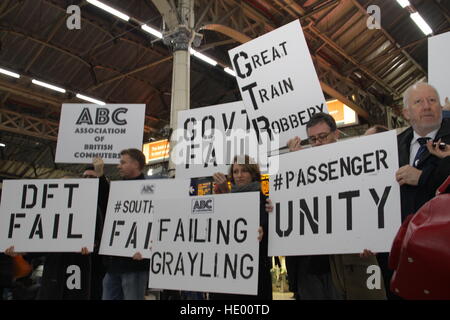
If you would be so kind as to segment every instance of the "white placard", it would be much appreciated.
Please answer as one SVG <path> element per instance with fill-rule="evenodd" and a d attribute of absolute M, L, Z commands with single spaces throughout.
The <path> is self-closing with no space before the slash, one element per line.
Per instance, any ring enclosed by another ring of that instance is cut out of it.
<path fill-rule="evenodd" d="M 150 258 L 151 234 L 155 210 L 158 208 L 156 204 L 164 198 L 179 197 L 189 197 L 189 180 L 159 179 L 148 179 L 146 180 L 118 181 L 111 182 L 107 210 L 99 253 L 105 255 L 109 255 L 131 257 L 137 252 L 141 253 L 142 257 L 146 258 Z"/>
<path fill-rule="evenodd" d="M 259 163 L 263 171 L 267 166 L 267 155 L 268 149 L 266 144 L 258 144 L 254 131 L 250 129 L 250 125 L 243 101 L 235 102 L 177 112 L 179 129 L 174 134 L 174 140 L 178 142 L 171 152 L 171 159 L 176 165 L 177 178 L 188 178 L 212 176 L 215 172 L 226 172 L 235 155 L 249 155 L 255 162 Z"/>
<path fill-rule="evenodd" d="M 0 214 L 0 250 L 3 251 L 13 245 L 16 252 L 81 252 L 82 247 L 87 247 L 89 251 L 93 251 L 97 209 L 98 179 L 45 179 L 40 180 L 4 180 L 3 185 Z"/>
<path fill-rule="evenodd" d="M 298 136 L 303 139 L 307 137 L 305 125 L 313 114 L 319 112 L 328 112 L 326 104 L 299 21 L 296 20 L 277 29 L 229 51 L 229 55 L 232 62 L 241 94 L 252 124 L 257 132 L 268 132 L 269 136 L 273 135 L 275 143 L 271 144 L 271 151 L 286 146 L 287 141 L 294 136 Z"/>
<path fill-rule="evenodd" d="M 448 76 L 450 73 L 450 65 L 448 57 L 450 49 L 450 31 L 442 34 L 428 38 L 428 82 L 435 87 L 439 93 L 442 105 L 444 105 L 446 98 L 450 99 L 450 87 L 448 84 Z"/>
<path fill-rule="evenodd" d="M 393 240 L 401 223 L 400 196 L 399 186 L 395 178 L 395 173 L 398 169 L 397 133 L 393 131 L 367 136 L 284 154 L 278 159 L 281 170 L 270 177 L 270 196 L 275 208 L 269 216 L 269 255 L 281 256 L 290 255 L 306 255 L 360 253 L 367 249 L 377 252 L 386 252 L 390 251 Z"/>
<path fill-rule="evenodd" d="M 145 115 L 145 104 L 109 104 L 102 106 L 91 104 L 62 104 L 55 160 L 55 163 L 92 163 L 92 159 L 96 157 L 101 157 L 106 164 L 115 164 L 119 163 L 120 157 L 120 152 L 125 149 L 132 148 L 142 149 L 142 145 Z"/>
<path fill-rule="evenodd" d="M 257 240 L 259 221 L 260 196 L 258 192 L 215 195 L 204 197 L 192 197 L 188 199 L 166 200 L 158 202 L 158 209 L 155 215 L 155 231 L 152 235 L 153 240 L 152 255 L 150 262 L 149 287 L 165 289 L 245 294 L 256 295 L 258 284 L 259 244 Z"/>

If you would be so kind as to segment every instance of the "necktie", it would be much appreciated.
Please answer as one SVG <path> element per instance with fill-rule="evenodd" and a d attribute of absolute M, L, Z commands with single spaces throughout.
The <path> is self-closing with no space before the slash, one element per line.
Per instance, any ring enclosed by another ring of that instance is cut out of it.
<path fill-rule="evenodd" d="M 417 141 L 420 145 L 420 146 L 416 154 L 413 162 L 413 166 L 416 167 L 418 165 L 420 157 L 427 148 L 426 146 L 426 142 L 432 138 L 426 137 L 420 137 L 422 138 L 418 138 Z"/>

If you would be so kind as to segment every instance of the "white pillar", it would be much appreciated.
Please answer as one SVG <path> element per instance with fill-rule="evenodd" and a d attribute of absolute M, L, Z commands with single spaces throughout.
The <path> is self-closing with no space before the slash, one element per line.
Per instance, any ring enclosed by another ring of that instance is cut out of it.
<path fill-rule="evenodd" d="M 194 0 L 179 0 L 178 3 L 177 11 L 181 19 L 180 24 L 175 29 L 170 31 L 168 38 L 164 39 L 166 43 L 170 43 L 173 49 L 173 67 L 172 80 L 171 103 L 170 128 L 173 131 L 177 129 L 177 122 L 178 112 L 182 110 L 186 110 L 190 108 L 190 54 L 189 49 L 195 34 L 194 25 Z M 173 176 L 175 167 L 171 159 L 169 161 L 169 176 Z M 170 152 L 175 146 L 175 142 L 172 135 L 170 140 Z"/>

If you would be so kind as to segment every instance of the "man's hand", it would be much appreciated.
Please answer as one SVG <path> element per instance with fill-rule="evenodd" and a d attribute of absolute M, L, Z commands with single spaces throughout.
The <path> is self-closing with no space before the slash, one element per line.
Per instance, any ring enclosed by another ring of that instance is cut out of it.
<path fill-rule="evenodd" d="M 443 107 L 443 110 L 450 111 L 450 102 L 448 97 L 445 98 L 445 103 Z"/>
<path fill-rule="evenodd" d="M 100 177 L 104 175 L 104 162 L 102 158 L 98 157 L 97 157 L 93 159 L 94 172 L 95 170 L 97 177 Z"/>
<path fill-rule="evenodd" d="M 218 172 L 213 174 L 213 178 L 214 182 L 218 185 L 219 189 L 223 192 L 229 192 L 228 186 L 228 182 L 226 176 L 222 173 Z"/>
<path fill-rule="evenodd" d="M 257 236 L 258 241 L 261 241 L 263 239 L 264 233 L 263 229 L 260 225 L 260 227 L 258 227 L 258 238 Z"/>
<path fill-rule="evenodd" d="M 267 198 L 266 201 L 265 208 L 266 212 L 271 213 L 273 210 L 274 209 L 273 204 L 270 198 Z"/>
<path fill-rule="evenodd" d="M 301 139 L 297 136 L 293 138 L 289 140 L 288 139 L 287 145 L 289 149 L 290 152 L 297 151 L 302 149 L 301 144 Z"/>
<path fill-rule="evenodd" d="M 81 254 L 84 255 L 89 255 L 90 253 L 87 247 L 83 247 L 81 250 Z"/>
<path fill-rule="evenodd" d="M 361 254 L 360 252 L 360 257 L 363 258 L 365 258 L 376 255 L 377 254 L 371 251 L 372 250 L 364 249 L 364 250 Z"/>
<path fill-rule="evenodd" d="M 406 184 L 409 185 L 413 186 L 417 186 L 421 175 L 422 171 L 409 165 L 405 165 L 398 169 L 396 173 L 396 179 L 400 186 L 402 186 Z"/>
<path fill-rule="evenodd" d="M 132 259 L 135 260 L 142 260 L 143 258 L 140 252 L 136 252 L 133 256 Z"/>
<path fill-rule="evenodd" d="M 14 246 L 10 246 L 10 247 L 6 249 L 4 253 L 5 253 L 5 255 L 12 257 L 18 256 L 19 255 L 23 255 L 20 253 L 15 252 Z"/>

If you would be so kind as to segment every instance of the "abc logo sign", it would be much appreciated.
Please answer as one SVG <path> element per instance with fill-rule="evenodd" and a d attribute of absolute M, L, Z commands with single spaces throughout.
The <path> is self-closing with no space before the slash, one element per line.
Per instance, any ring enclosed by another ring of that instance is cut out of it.
<path fill-rule="evenodd" d="M 214 211 L 214 200 L 211 198 L 207 198 L 205 199 L 193 199 L 192 202 L 192 211 L 190 211 L 194 214 L 199 213 L 213 213 Z"/>

